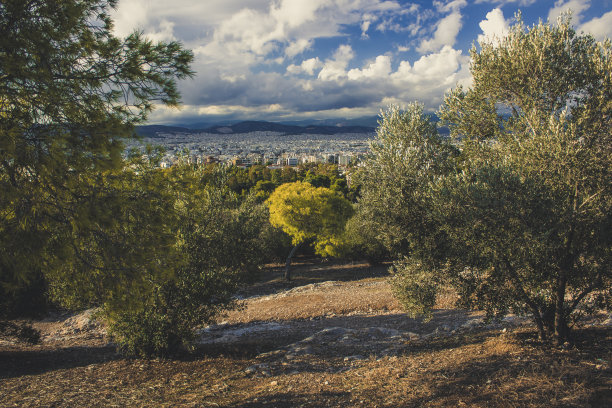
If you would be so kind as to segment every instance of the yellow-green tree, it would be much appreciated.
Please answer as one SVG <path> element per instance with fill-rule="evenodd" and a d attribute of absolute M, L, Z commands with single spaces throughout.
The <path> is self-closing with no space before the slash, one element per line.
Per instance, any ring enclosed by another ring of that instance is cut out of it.
<path fill-rule="evenodd" d="M 339 242 L 339 237 L 343 230 L 346 222 L 353 213 L 353 208 L 349 201 L 333 190 L 322 187 L 314 187 L 308 183 L 295 182 L 282 185 L 274 191 L 268 200 L 270 211 L 270 221 L 273 226 L 281 228 L 284 232 L 291 236 L 293 247 L 286 261 L 285 279 L 290 280 L 290 266 L 292 257 L 301 244 L 313 239 L 316 253 L 322 256 L 335 255 Z"/>

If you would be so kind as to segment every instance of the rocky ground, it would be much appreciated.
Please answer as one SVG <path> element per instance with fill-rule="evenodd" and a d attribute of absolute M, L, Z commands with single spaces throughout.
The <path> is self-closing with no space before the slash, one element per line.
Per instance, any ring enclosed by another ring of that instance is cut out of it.
<path fill-rule="evenodd" d="M 116 353 L 103 325 L 92 310 L 76 314 L 58 314 L 33 323 L 42 333 L 42 343 L 33 347 L 4 342 L 0 347 L 0 406 L 222 406 L 226 407 L 293 406 L 548 406 L 611 406 L 610 362 L 612 330 L 610 316 L 602 315 L 579 328 L 576 345 L 553 350 L 539 344 L 528 319 L 510 316 L 499 322 L 485 322 L 482 313 L 452 309 L 453 295 L 449 292 L 440 297 L 432 319 L 425 322 L 407 317 L 392 296 L 385 275 L 386 267 L 372 268 L 365 264 L 322 263 L 318 261 L 303 260 L 297 264 L 293 282 L 282 281 L 280 267 L 270 268 L 257 283 L 246 287 L 239 295 L 244 307 L 220 318 L 218 323 L 200 330 L 197 351 L 176 360 L 126 360 Z"/>

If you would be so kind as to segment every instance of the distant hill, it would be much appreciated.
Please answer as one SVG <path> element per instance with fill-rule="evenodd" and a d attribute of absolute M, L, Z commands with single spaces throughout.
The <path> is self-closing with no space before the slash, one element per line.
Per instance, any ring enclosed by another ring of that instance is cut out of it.
<path fill-rule="evenodd" d="M 158 137 L 158 133 L 187 133 L 191 134 L 198 133 L 227 134 L 239 134 L 260 131 L 264 131 L 277 132 L 289 135 L 294 134 L 319 134 L 332 135 L 342 133 L 375 133 L 375 127 L 353 125 L 345 126 L 321 125 L 313 125 L 301 126 L 262 121 L 244 121 L 230 125 L 219 125 L 201 129 L 196 129 L 177 126 L 154 125 L 138 126 L 136 129 L 136 133 L 144 137 Z"/>
<path fill-rule="evenodd" d="M 163 133 L 191 133 L 193 130 L 183 127 L 174 126 L 158 125 L 146 125 L 142 126 L 136 126 L 136 134 L 143 137 L 152 137 L 150 138 L 158 137 L 157 134 L 158 132 Z"/>
<path fill-rule="evenodd" d="M 378 124 L 379 116 L 368 116 L 366 117 L 361 117 L 352 119 L 336 118 L 315 120 L 285 121 L 281 122 L 282 124 L 298 126 L 309 126 L 313 125 L 318 126 L 335 126 L 339 127 L 352 126 L 359 126 L 375 128 L 379 125 Z"/>

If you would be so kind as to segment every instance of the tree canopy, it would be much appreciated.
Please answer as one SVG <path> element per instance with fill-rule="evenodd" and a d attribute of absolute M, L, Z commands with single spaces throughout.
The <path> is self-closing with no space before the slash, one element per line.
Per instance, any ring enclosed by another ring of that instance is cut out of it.
<path fill-rule="evenodd" d="M 428 314 L 441 284 L 453 284 L 460 296 L 460 305 L 485 309 L 490 317 L 501 316 L 510 311 L 532 314 L 543 339 L 551 334 L 560 342 L 567 340 L 570 325 L 584 313 L 610 300 L 612 225 L 612 152 L 611 133 L 612 47 L 610 41 L 598 42 L 588 35 L 577 35 L 566 17 L 554 24 L 542 23 L 526 28 L 519 19 L 506 37 L 482 44 L 471 49 L 473 85 L 467 89 L 459 87 L 448 94 L 439 114 L 443 124 L 449 127 L 459 154 L 447 155 L 450 146 L 426 126 L 421 128 L 417 146 L 410 147 L 410 115 L 392 127 L 405 136 L 381 141 L 382 149 L 374 154 L 372 179 L 377 176 L 379 182 L 364 186 L 361 207 L 392 208 L 387 215 L 377 210 L 373 218 L 389 228 L 390 243 L 399 242 L 399 253 L 409 256 L 395 264 L 395 287 L 401 301 L 416 314 Z M 381 129 L 394 121 L 384 115 Z M 398 169 L 398 181 L 392 173 L 388 169 Z"/>
<path fill-rule="evenodd" d="M 452 158 L 456 151 L 447 140 L 442 139 L 421 104 L 412 103 L 403 110 L 396 106 L 391 107 L 381 113 L 376 137 L 371 144 L 371 153 L 361 171 L 356 174 L 358 181 L 362 186 L 361 196 L 357 204 L 357 217 L 362 225 L 368 225 L 368 235 L 375 231 L 378 240 L 386 245 L 393 254 L 403 256 L 412 255 L 414 251 L 427 250 L 424 241 L 433 229 L 430 207 L 430 197 L 426 190 L 428 183 L 452 169 Z"/>
<path fill-rule="evenodd" d="M 568 334 L 568 325 L 585 310 L 584 300 L 595 291 L 610 290 L 612 206 L 612 70 L 612 47 L 610 41 L 598 42 L 588 35 L 579 35 L 572 29 L 570 18 L 564 17 L 555 24 L 541 23 L 529 28 L 519 21 L 501 42 L 482 43 L 480 51 L 472 49 L 474 86 L 466 91 L 460 88 L 447 95 L 440 115 L 455 137 L 461 138 L 464 147 L 462 171 L 438 186 L 440 195 L 454 208 L 444 208 L 442 212 L 459 221 L 447 231 L 454 242 L 464 241 L 456 250 L 453 260 L 467 268 L 461 279 L 470 284 L 481 304 L 501 312 L 511 309 L 532 313 L 542 336 L 553 332 L 558 341 L 564 341 Z M 473 117 L 480 117 L 480 131 L 473 130 Z"/>
<path fill-rule="evenodd" d="M 344 228 L 345 223 L 352 214 L 353 210 L 351 203 L 335 191 L 324 187 L 315 187 L 308 183 L 298 182 L 283 184 L 274 191 L 268 200 L 270 215 L 270 221 L 273 226 L 280 228 L 291 237 L 294 248 L 287 260 L 286 279 L 290 278 L 288 271 L 291 258 L 298 246 L 308 240 L 313 240 L 315 245 L 315 251 L 322 256 L 333 255 L 339 243 L 339 238 Z"/>
<path fill-rule="evenodd" d="M 113 37 L 109 11 L 117 2 L 113 0 L 68 0 L 51 2 L 43 0 L 7 0 L 0 3 L 0 278 L 1 315 L 8 313 L 9 300 L 25 286 L 41 280 L 52 283 L 51 291 L 67 304 L 80 304 L 85 300 L 103 303 L 111 298 L 129 300 L 129 294 L 145 290 L 148 281 L 167 279 L 173 257 L 166 249 L 173 236 L 172 200 L 168 199 L 167 181 L 153 173 L 138 173 L 143 164 L 131 160 L 127 172 L 122 139 L 134 136 L 133 125 L 144 121 L 156 102 L 172 106 L 179 104 L 176 80 L 189 77 L 192 54 L 177 43 L 153 43 L 136 32 L 124 39 Z"/>

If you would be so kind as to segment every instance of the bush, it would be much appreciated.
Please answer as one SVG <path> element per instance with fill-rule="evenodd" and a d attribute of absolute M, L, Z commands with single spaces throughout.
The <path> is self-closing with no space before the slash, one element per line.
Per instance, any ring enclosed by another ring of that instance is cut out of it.
<path fill-rule="evenodd" d="M 265 239 L 275 233 L 269 223 L 267 207 L 256 197 L 251 195 L 241 198 L 220 183 L 212 183 L 202 187 L 194 171 L 184 168 L 167 175 L 174 180 L 176 202 L 174 206 L 176 214 L 176 241 L 173 246 L 178 255 L 165 281 L 155 283 L 150 293 L 136 300 L 130 309 L 108 309 L 107 314 L 111 323 L 110 328 L 121 350 L 127 355 L 143 357 L 172 355 L 182 348 L 189 348 L 195 339 L 197 328 L 212 322 L 220 312 L 236 306 L 233 296 L 239 285 L 250 279 L 262 265 L 273 257 L 272 248 Z"/>
<path fill-rule="evenodd" d="M 378 233 L 378 225 L 370 219 L 365 218 L 358 210 L 357 213 L 347 222 L 343 236 L 341 240 L 342 244 L 341 252 L 343 257 L 352 260 L 365 260 L 372 265 L 376 265 L 392 258 L 390 251 L 379 238 Z"/>
<path fill-rule="evenodd" d="M 416 260 L 409 258 L 405 258 L 394 263 L 391 269 L 392 278 L 391 279 L 392 290 L 394 295 L 406 310 L 411 317 L 423 316 L 427 318 L 431 318 L 431 311 L 435 303 L 439 285 L 435 275 L 429 269 L 425 268 Z"/>
<path fill-rule="evenodd" d="M 129 356 L 142 357 L 160 356 L 165 357 L 172 356 L 182 349 L 190 349 L 196 337 L 196 327 L 212 322 L 218 313 L 235 305 L 232 295 L 240 279 L 227 269 L 206 269 L 197 274 L 187 268 L 180 271 L 174 280 L 168 282 L 160 287 L 152 299 L 147 299 L 143 309 L 135 311 L 124 311 L 112 316 L 111 331 L 122 353 Z"/>

